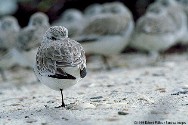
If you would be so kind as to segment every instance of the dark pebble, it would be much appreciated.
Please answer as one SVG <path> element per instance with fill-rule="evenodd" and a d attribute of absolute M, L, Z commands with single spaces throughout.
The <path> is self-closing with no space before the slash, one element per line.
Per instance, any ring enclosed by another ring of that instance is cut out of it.
<path fill-rule="evenodd" d="M 96 97 L 92 97 L 89 99 L 100 99 L 104 97 L 102 96 L 98 96 Z"/>
<path fill-rule="evenodd" d="M 107 87 L 113 87 L 115 85 L 107 85 Z"/>
<path fill-rule="evenodd" d="M 47 123 L 41 123 L 41 125 L 47 125 Z"/>
<path fill-rule="evenodd" d="M 46 103 L 54 103 L 54 101 L 49 101 Z"/>
<path fill-rule="evenodd" d="M 178 93 L 182 94 L 187 94 L 188 92 L 188 91 L 182 91 Z"/>
<path fill-rule="evenodd" d="M 127 100 L 127 98 L 123 98 L 122 100 Z"/>
<path fill-rule="evenodd" d="M 33 119 L 29 119 L 25 122 L 29 123 L 33 123 L 38 121 L 34 119 Z"/>
<path fill-rule="evenodd" d="M 173 95 L 179 95 L 181 93 L 178 92 L 176 93 L 170 94 Z"/>
<path fill-rule="evenodd" d="M 171 94 L 172 95 L 177 95 L 184 94 L 188 94 L 188 91 L 179 91 L 179 92 Z"/>
<path fill-rule="evenodd" d="M 66 121 L 68 121 L 68 119 L 64 117 L 61 118 L 64 119 Z"/>
<path fill-rule="evenodd" d="M 29 116 L 25 116 L 25 118 L 29 118 Z"/>
<path fill-rule="evenodd" d="M 165 74 L 161 73 L 153 73 L 152 76 L 160 77 L 161 76 L 165 76 Z"/>
<path fill-rule="evenodd" d="M 128 115 L 129 113 L 124 112 L 120 111 L 119 110 L 118 115 Z"/>
<path fill-rule="evenodd" d="M 45 108 L 49 108 L 49 106 L 45 105 L 44 106 Z"/>

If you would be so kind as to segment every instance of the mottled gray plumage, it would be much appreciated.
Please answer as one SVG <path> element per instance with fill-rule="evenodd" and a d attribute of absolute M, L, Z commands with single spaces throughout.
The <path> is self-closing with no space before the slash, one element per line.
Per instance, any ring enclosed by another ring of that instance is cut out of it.
<path fill-rule="evenodd" d="M 121 16 L 119 15 L 105 14 L 103 15 L 99 15 L 93 18 L 89 23 L 84 29 L 82 33 L 85 35 L 93 34 L 102 35 L 108 35 L 119 34 L 123 32 L 127 27 L 130 21 L 132 21 L 125 15 L 121 15 Z"/>
<path fill-rule="evenodd" d="M 68 32 L 64 29 L 66 28 L 58 27 L 52 27 L 46 32 L 43 38 L 44 38 L 42 43 L 38 50 L 38 52 L 36 57 L 37 69 L 39 71 L 41 75 L 44 74 L 52 75 L 59 72 L 58 71 L 57 68 L 59 68 L 63 70 L 63 67 L 77 67 L 81 69 L 82 70 L 86 65 L 85 53 L 82 47 L 79 43 L 74 40 L 72 40 L 66 36 L 69 34 L 65 34 Z"/>
<path fill-rule="evenodd" d="M 86 60 L 85 53 L 82 46 L 77 42 L 76 41 L 69 38 L 68 37 L 68 30 L 64 27 L 58 26 L 54 26 L 49 28 L 46 32 L 43 37 L 43 40 L 40 47 L 39 46 L 38 51 L 36 57 L 36 63 L 34 67 L 34 72 L 35 70 L 36 75 L 42 83 L 55 90 L 59 90 L 61 91 L 62 99 L 62 103 L 60 107 L 65 107 L 65 104 L 63 99 L 63 95 L 62 91 L 67 88 L 77 83 L 80 79 L 85 77 L 86 75 Z"/>
<path fill-rule="evenodd" d="M 107 35 L 120 34 L 124 31 L 125 31 L 129 24 L 129 23 L 133 21 L 133 19 L 131 13 L 122 3 L 118 2 L 114 2 L 110 3 L 106 3 L 102 5 L 103 7 L 103 12 L 97 15 L 91 17 L 87 23 L 82 32 L 82 34 L 87 35 L 95 34 L 96 35 Z"/>
<path fill-rule="evenodd" d="M 133 20 L 132 15 L 126 6 L 119 2 L 113 2 L 109 3 L 106 3 L 101 5 L 103 8 L 103 12 L 97 15 L 95 15 L 89 18 L 80 36 L 74 38 L 77 40 L 82 44 L 87 54 L 99 54 L 106 57 L 109 57 L 113 55 L 119 54 L 127 45 L 132 34 L 134 28 L 134 24 Z"/>

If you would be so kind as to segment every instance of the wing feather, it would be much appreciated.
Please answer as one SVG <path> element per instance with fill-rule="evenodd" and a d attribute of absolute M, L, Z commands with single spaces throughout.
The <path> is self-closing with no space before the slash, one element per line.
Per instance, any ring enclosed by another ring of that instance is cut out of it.
<path fill-rule="evenodd" d="M 63 71 L 64 67 L 74 67 L 78 66 L 82 71 L 85 66 L 86 68 L 86 64 L 85 53 L 81 45 L 77 42 L 68 38 L 62 40 L 66 40 L 66 42 L 62 42 L 58 40 L 56 41 L 51 42 L 48 44 L 43 44 L 39 47 L 36 59 L 37 64 L 37 68 L 39 71 L 41 75 L 46 75 L 50 77 L 62 79 L 65 78 L 63 79 L 69 78 L 74 79 L 74 76 L 72 76 Z"/>

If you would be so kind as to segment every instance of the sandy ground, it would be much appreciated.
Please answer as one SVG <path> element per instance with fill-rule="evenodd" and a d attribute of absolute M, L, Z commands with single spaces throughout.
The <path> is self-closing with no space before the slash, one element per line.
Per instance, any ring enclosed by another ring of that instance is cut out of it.
<path fill-rule="evenodd" d="M 23 69 L 7 71 L 6 72 L 8 79 L 6 82 L 0 81 L 0 125 L 24 125 L 28 124 L 45 125 L 70 125 L 74 124 L 89 125 L 105 125 L 112 124 L 116 125 L 157 124 L 188 124 L 188 54 L 179 54 L 181 55 L 175 54 L 169 55 L 164 59 L 162 59 L 157 62 L 152 62 L 149 57 L 139 54 L 134 54 L 122 55 L 112 59 L 110 64 L 118 68 L 114 68 L 110 71 L 104 70 L 95 70 L 101 68 L 99 60 L 88 64 L 88 76 L 74 86 L 64 91 L 66 108 L 57 109 L 53 107 L 60 105 L 61 101 L 60 92 L 52 90 L 37 81 L 32 71 Z"/>

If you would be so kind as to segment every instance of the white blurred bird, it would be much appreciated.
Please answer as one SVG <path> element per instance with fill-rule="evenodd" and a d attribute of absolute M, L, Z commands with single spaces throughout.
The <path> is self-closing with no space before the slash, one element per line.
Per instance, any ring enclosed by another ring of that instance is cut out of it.
<path fill-rule="evenodd" d="M 79 35 L 84 25 L 84 20 L 82 12 L 76 9 L 66 9 L 68 10 L 64 11 L 60 17 L 60 19 L 54 22 L 52 25 L 57 26 L 64 26 L 68 29 L 69 33 L 69 37 L 73 37 L 78 35 L 78 33 Z"/>
<path fill-rule="evenodd" d="M 188 34 L 187 36 L 188 32 L 188 0 L 176 0 L 180 5 L 182 9 L 183 9 L 185 13 L 187 18 L 187 22 L 186 27 L 187 30 L 185 34 L 182 38 L 182 40 L 181 38 L 179 42 L 184 45 L 188 45 Z"/>
<path fill-rule="evenodd" d="M 20 31 L 17 43 L 19 47 L 20 48 L 24 50 L 28 50 L 35 47 L 36 48 L 40 45 L 42 38 L 41 34 L 44 34 L 49 27 L 50 27 L 49 20 L 47 15 L 41 12 L 36 12 L 38 13 L 35 13 L 31 16 L 27 27 L 24 28 Z"/>
<path fill-rule="evenodd" d="M 8 16 L 4 17 L 1 21 L 0 30 L 0 38 L 3 42 L 4 45 L 5 43 L 7 47 L 11 47 L 15 45 L 16 42 L 15 41 L 17 38 L 19 30 L 20 32 L 20 27 L 16 18 L 12 16 Z"/>
<path fill-rule="evenodd" d="M 185 40 L 186 36 L 188 38 L 187 33 L 188 33 L 187 20 L 188 22 L 187 17 L 185 11 L 183 9 L 180 4 L 177 4 L 179 3 L 175 1 L 177 0 L 158 0 L 157 3 L 158 4 L 162 5 L 160 6 L 166 8 L 168 12 L 168 14 L 172 19 L 174 22 L 176 26 L 177 24 L 177 30 L 176 34 L 175 34 L 177 38 L 176 38 L 177 40 L 175 41 L 183 43 L 186 42 L 188 45 L 188 41 L 187 41 L 188 39 L 186 39 Z"/>
<path fill-rule="evenodd" d="M 48 19 L 48 18 L 45 14 L 41 13 L 35 13 L 30 19 L 29 25 L 21 30 L 21 31 L 18 30 L 19 28 L 14 28 L 14 30 L 16 29 L 16 32 L 4 33 L 8 36 L 5 36 L 7 40 L 8 39 L 13 39 L 14 43 L 15 44 L 8 44 L 8 46 L 13 45 L 11 48 L 5 50 L 7 51 L 6 52 L 0 54 L 3 54 L 3 56 L 0 61 L 0 66 L 6 68 L 4 67 L 9 68 L 13 66 L 18 65 L 22 67 L 26 67 L 33 68 L 33 66 L 35 62 L 35 54 L 36 56 L 38 46 L 39 46 L 42 39 L 41 33 L 43 33 L 44 35 L 45 31 L 49 28 Z M 2 20 L 2 25 L 1 27 L 5 29 L 11 30 L 11 28 L 7 27 L 9 25 L 3 25 L 3 21 Z"/>
<path fill-rule="evenodd" d="M 161 6 L 161 2 L 160 4 L 156 2 L 157 3 L 152 4 L 147 10 L 146 14 L 139 19 L 136 24 L 136 28 L 135 29 L 134 34 L 130 43 L 130 46 L 137 49 L 146 51 L 150 53 L 154 59 L 157 59 L 159 52 L 162 51 L 166 50 L 177 43 L 177 41 L 183 34 L 184 33 L 183 24 L 185 20 L 183 20 L 185 16 L 184 16 L 180 13 L 179 17 L 180 17 L 181 22 L 176 21 L 177 17 L 171 12 L 169 11 L 173 11 L 172 7 L 167 7 Z M 174 9 L 176 9 L 175 6 Z M 176 14 L 175 11 L 174 14 Z M 178 12 L 178 7 L 177 10 Z"/>
<path fill-rule="evenodd" d="M 134 24 L 131 13 L 122 3 L 118 2 L 114 2 L 110 3 L 106 3 L 102 5 L 103 7 L 103 12 L 98 15 L 92 16 L 86 24 L 80 36 L 75 38 L 73 39 L 75 39 L 82 44 L 86 52 L 86 54 L 98 54 L 103 56 L 104 62 L 107 62 L 106 58 L 120 53 L 127 45 L 128 43 L 134 28 Z"/>
<path fill-rule="evenodd" d="M 37 52 L 37 49 L 41 43 L 42 39 L 42 35 L 40 34 L 44 34 L 49 27 L 50 27 L 49 20 L 47 15 L 41 12 L 37 12 L 31 16 L 27 27 L 23 28 L 20 32 L 17 41 L 17 46 L 18 54 L 19 52 L 22 56 L 22 58 L 25 58 L 25 64 L 20 64 L 21 66 L 26 67 L 33 68 L 33 67 L 35 60 L 35 56 Z"/>
<path fill-rule="evenodd" d="M 17 39 L 20 28 L 19 24 L 18 23 L 17 19 L 11 16 L 6 16 L 8 17 L 4 17 L 1 21 L 0 28 L 0 68 L 3 80 L 6 80 L 6 78 L 4 74 L 4 69 L 10 68 L 10 66 L 13 66 L 8 64 L 12 63 L 10 56 L 7 56 L 10 54 L 8 54 L 11 50 L 16 44 L 16 39 Z"/>

